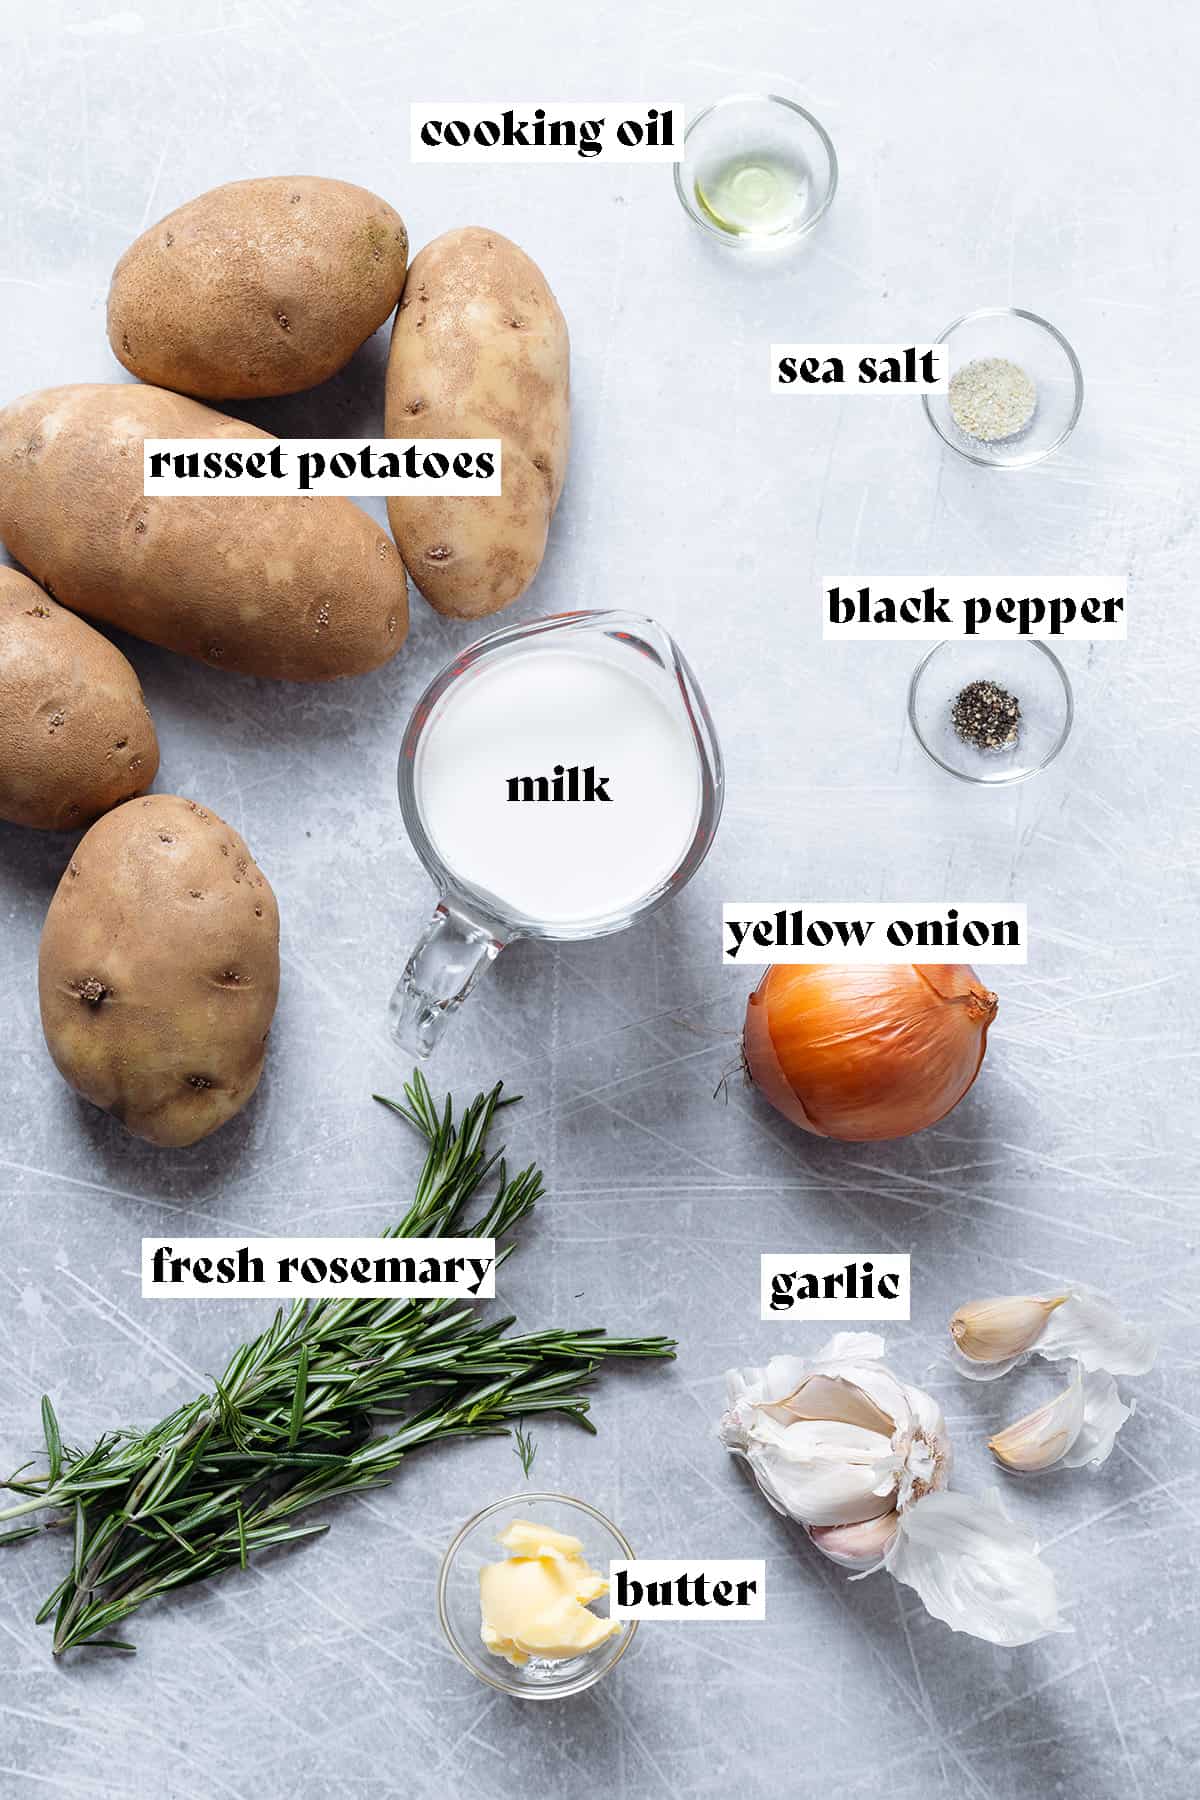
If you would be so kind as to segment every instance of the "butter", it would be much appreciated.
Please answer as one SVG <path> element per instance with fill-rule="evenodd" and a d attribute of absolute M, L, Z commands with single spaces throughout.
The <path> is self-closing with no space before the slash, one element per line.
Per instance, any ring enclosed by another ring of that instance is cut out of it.
<path fill-rule="evenodd" d="M 520 1668 L 534 1658 L 558 1662 L 582 1655 L 621 1631 L 621 1622 L 602 1618 L 587 1610 L 588 1603 L 608 1592 L 608 1580 L 586 1562 L 579 1539 L 520 1518 L 514 1521 L 498 1541 L 510 1553 L 504 1561 L 484 1566 L 480 1572 L 481 1638 L 489 1652 Z"/>

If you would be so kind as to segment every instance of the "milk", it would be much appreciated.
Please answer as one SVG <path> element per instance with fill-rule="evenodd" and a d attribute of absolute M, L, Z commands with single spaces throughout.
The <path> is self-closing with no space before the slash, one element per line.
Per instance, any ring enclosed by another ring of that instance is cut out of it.
<path fill-rule="evenodd" d="M 416 801 L 434 849 L 451 874 L 495 899 L 503 912 L 552 927 L 580 928 L 628 914 L 677 870 L 694 839 L 702 805 L 702 773 L 697 747 L 681 703 L 677 710 L 637 672 L 638 652 L 622 650 L 614 657 L 534 642 L 486 660 L 454 681 L 437 703 L 420 738 L 413 772 Z"/>

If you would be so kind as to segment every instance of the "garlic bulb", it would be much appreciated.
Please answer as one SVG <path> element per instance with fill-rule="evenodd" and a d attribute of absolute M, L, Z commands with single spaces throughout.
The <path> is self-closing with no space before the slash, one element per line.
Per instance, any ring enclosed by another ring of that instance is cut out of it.
<path fill-rule="evenodd" d="M 1021 1473 L 1035 1473 L 1060 1465 L 1073 1468 L 1088 1464 L 1097 1468 L 1110 1455 L 1117 1433 L 1134 1409 L 1121 1400 L 1113 1377 L 1105 1371 L 1085 1372 L 1077 1361 L 1072 1381 L 1057 1397 L 988 1440 L 991 1451 L 1006 1468 Z"/>
<path fill-rule="evenodd" d="M 726 1409 L 718 1433 L 728 1448 L 746 1462 L 769 1504 L 804 1526 L 813 1544 L 834 1562 L 865 1576 L 883 1567 L 916 1590 L 930 1611 L 953 1628 L 1001 1644 L 1018 1644 L 1065 1627 L 1059 1622 L 1053 1575 L 1038 1559 L 1035 1545 L 991 1502 L 980 1502 L 945 1491 L 952 1455 L 941 1408 L 929 1394 L 902 1382 L 884 1365 L 885 1341 L 871 1333 L 838 1333 L 808 1362 L 796 1356 L 776 1356 L 764 1367 L 728 1372 Z"/>
<path fill-rule="evenodd" d="M 1106 1370 L 1110 1375 L 1144 1375 L 1153 1364 L 1157 1349 L 1150 1333 L 1122 1317 L 1109 1299 L 1089 1288 L 1076 1285 L 1047 1296 L 1007 1297 L 969 1303 L 956 1311 L 949 1324 L 954 1344 L 952 1355 L 960 1373 L 978 1380 L 991 1380 L 1002 1376 L 1033 1353 L 1050 1360 L 1077 1360 L 1087 1372 Z"/>
<path fill-rule="evenodd" d="M 949 1445 L 940 1408 L 929 1396 L 898 1381 L 883 1364 L 884 1340 L 870 1333 L 838 1333 L 821 1349 L 812 1365 L 790 1356 L 773 1357 L 765 1369 L 732 1370 L 727 1378 L 729 1406 L 719 1428 L 723 1443 L 747 1460 L 765 1497 L 778 1511 L 812 1526 L 842 1526 L 881 1516 L 944 1483 L 949 1470 Z"/>

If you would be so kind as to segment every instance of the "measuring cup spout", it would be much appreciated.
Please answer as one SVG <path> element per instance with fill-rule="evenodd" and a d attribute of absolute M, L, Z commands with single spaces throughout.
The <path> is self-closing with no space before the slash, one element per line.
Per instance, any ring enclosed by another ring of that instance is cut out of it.
<path fill-rule="evenodd" d="M 389 1031 L 394 1041 L 408 1054 L 426 1058 L 435 1047 L 447 1023 L 469 995 L 479 976 L 487 970 L 506 942 L 491 927 L 478 922 L 448 900 L 440 900 L 433 917 L 412 952 L 392 996 L 389 1008 Z"/>

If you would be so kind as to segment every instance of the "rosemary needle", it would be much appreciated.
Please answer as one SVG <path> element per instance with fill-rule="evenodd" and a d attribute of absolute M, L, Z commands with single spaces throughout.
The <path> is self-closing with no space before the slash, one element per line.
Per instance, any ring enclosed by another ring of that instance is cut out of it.
<path fill-rule="evenodd" d="M 39 1613 L 39 1622 L 54 1615 L 54 1654 L 82 1645 L 130 1650 L 110 1629 L 150 1600 L 232 1567 L 244 1567 L 256 1551 L 322 1533 L 329 1526 L 300 1520 L 316 1504 L 384 1485 L 405 1456 L 420 1446 L 449 1439 L 506 1434 L 516 1422 L 518 1452 L 528 1475 L 535 1448 L 521 1421 L 538 1412 L 558 1412 L 591 1430 L 586 1390 L 608 1357 L 671 1357 L 675 1346 L 668 1338 L 611 1338 L 598 1328 L 507 1336 L 513 1318 L 488 1321 L 453 1300 L 374 1299 L 300 1301 L 234 1355 L 212 1391 L 186 1404 L 146 1431 L 112 1430 L 84 1453 L 66 1447 L 49 1399 L 42 1404 L 48 1471 L 36 1477 L 17 1471 L 5 1486 L 21 1499 L 0 1512 L 0 1524 L 46 1510 L 73 1527 L 72 1566 Z M 499 1084 L 470 1103 L 456 1123 L 450 1097 L 439 1110 L 419 1070 L 399 1102 L 375 1097 L 414 1126 L 429 1145 L 409 1210 L 385 1236 L 508 1236 L 543 1193 L 541 1172 L 532 1166 L 510 1178 L 503 1155 L 487 1151 L 495 1113 L 512 1102 Z M 462 1215 L 494 1174 L 494 1190 L 470 1223 Z M 44 1527 L 32 1523 L 0 1535 L 0 1546 L 26 1538 Z M 386 1435 L 373 1435 L 373 1420 L 400 1420 Z M 515 1248 L 511 1241 L 498 1250 L 498 1263 Z"/>
<path fill-rule="evenodd" d="M 514 1429 L 514 1449 L 520 1461 L 526 1480 L 530 1477 L 537 1450 L 537 1445 L 531 1434 L 524 1430 L 523 1423 L 519 1422 Z"/>

